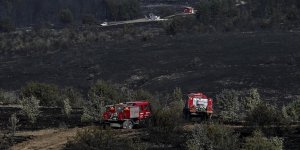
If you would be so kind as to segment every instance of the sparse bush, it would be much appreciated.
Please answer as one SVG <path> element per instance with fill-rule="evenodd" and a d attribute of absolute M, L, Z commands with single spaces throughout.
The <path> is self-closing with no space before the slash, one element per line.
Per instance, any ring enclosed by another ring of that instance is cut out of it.
<path fill-rule="evenodd" d="M 59 13 L 59 19 L 61 23 L 66 24 L 72 23 L 73 19 L 73 15 L 70 9 L 62 9 Z"/>
<path fill-rule="evenodd" d="M 176 87 L 173 91 L 172 96 L 172 100 L 170 104 L 170 106 L 173 116 L 174 119 L 175 117 L 177 121 L 181 121 L 183 117 L 183 115 L 182 111 L 184 107 L 183 95 L 181 89 L 182 88 Z"/>
<path fill-rule="evenodd" d="M 172 96 L 173 100 L 179 102 L 183 102 L 183 98 L 182 100 L 183 96 L 181 88 L 177 87 L 173 90 Z"/>
<path fill-rule="evenodd" d="M 166 106 L 162 109 L 157 109 L 159 110 L 153 112 L 153 115 L 151 119 L 151 124 L 148 131 L 149 131 L 150 135 L 150 140 L 158 144 L 172 144 L 176 143 L 179 147 L 181 143 L 185 141 L 182 138 L 182 130 L 180 126 L 183 120 L 182 114 L 183 106 L 184 106 L 182 101 L 181 94 L 181 90 L 177 87 L 172 95 L 172 101 L 169 106 Z"/>
<path fill-rule="evenodd" d="M 282 109 L 284 116 L 286 119 L 290 119 L 292 121 L 299 121 L 300 117 L 300 100 L 298 100 L 300 99 L 296 100 L 290 103 L 286 106 L 285 105 Z"/>
<path fill-rule="evenodd" d="M 28 118 L 31 123 L 35 123 L 40 112 L 39 109 L 39 105 L 40 101 L 36 98 L 33 96 L 29 96 L 31 97 L 26 97 L 21 99 L 20 101 L 22 113 Z"/>
<path fill-rule="evenodd" d="M 86 101 L 85 105 L 84 106 L 84 112 L 82 116 L 81 117 L 81 121 L 84 122 L 101 122 L 102 117 L 101 115 L 105 110 L 104 104 L 105 102 L 103 98 L 97 96 L 93 96 L 93 97 Z"/>
<path fill-rule="evenodd" d="M 148 148 L 149 147 L 147 144 L 141 143 L 139 139 L 134 139 L 130 138 L 124 139 L 119 139 L 117 138 L 118 132 L 115 132 L 111 130 L 105 130 L 98 128 L 94 127 L 90 127 L 90 128 L 85 129 L 82 131 L 78 132 L 74 139 L 74 140 L 68 142 L 65 147 L 65 150 L 80 150 L 84 149 L 87 150 L 102 149 L 106 150 L 115 149 L 127 149 L 140 150 L 144 150 Z"/>
<path fill-rule="evenodd" d="M 177 117 L 175 117 L 173 113 L 174 113 L 174 110 L 170 109 L 172 108 L 166 107 L 163 109 L 161 109 L 152 116 L 152 122 L 154 127 L 166 128 L 170 129 L 174 129 L 174 127 L 178 125 L 178 121 L 179 121 Z"/>
<path fill-rule="evenodd" d="M 64 96 L 69 99 L 71 107 L 81 108 L 83 104 L 84 100 L 80 92 L 79 93 L 76 89 L 72 88 L 65 88 L 62 93 L 63 93 Z"/>
<path fill-rule="evenodd" d="M 64 98 L 66 99 L 63 99 L 63 112 L 68 118 L 70 116 L 72 109 L 71 105 L 70 104 L 70 100 L 68 98 Z"/>
<path fill-rule="evenodd" d="M 217 104 L 220 113 L 219 113 L 221 120 L 230 122 L 239 121 L 243 115 L 241 113 L 241 106 L 242 106 L 240 102 L 240 95 L 239 91 L 231 90 L 223 90 L 221 93 L 216 96 Z"/>
<path fill-rule="evenodd" d="M 200 125 L 196 125 L 193 129 L 191 137 L 187 141 L 186 143 L 187 149 L 192 150 L 228 150 L 239 149 L 240 145 L 239 144 L 239 138 L 238 140 L 239 135 L 234 133 L 234 130 L 223 125 L 206 125 L 202 124 Z"/>
<path fill-rule="evenodd" d="M 277 137 L 269 138 L 265 137 L 261 131 L 257 130 L 255 131 L 254 131 L 252 136 L 245 139 L 245 144 L 244 142 L 243 149 L 246 150 L 282 150 L 283 148 L 283 139 Z"/>
<path fill-rule="evenodd" d="M 104 130 L 94 127 L 92 128 L 88 128 L 78 132 L 74 139 L 74 140 L 68 142 L 65 149 L 75 150 L 79 150 L 86 149 L 84 150 L 101 149 L 111 149 L 113 144 L 115 144 L 115 141 L 111 140 L 114 138 L 115 134 L 114 134 L 109 130 Z"/>
<path fill-rule="evenodd" d="M 0 90 L 0 104 L 4 104 L 6 100 L 5 98 L 2 90 Z"/>
<path fill-rule="evenodd" d="M 11 136 L 15 136 L 16 131 L 19 126 L 18 124 L 19 122 L 19 118 L 18 120 L 17 116 L 15 112 L 14 115 L 13 113 L 9 119 L 8 126 L 9 131 L 10 129 Z"/>
<path fill-rule="evenodd" d="M 261 103 L 257 105 L 252 111 L 247 114 L 246 121 L 250 124 L 262 126 L 272 125 L 277 124 L 281 124 L 283 120 L 282 121 L 283 117 L 281 111 L 279 111 L 276 107 L 266 103 Z"/>

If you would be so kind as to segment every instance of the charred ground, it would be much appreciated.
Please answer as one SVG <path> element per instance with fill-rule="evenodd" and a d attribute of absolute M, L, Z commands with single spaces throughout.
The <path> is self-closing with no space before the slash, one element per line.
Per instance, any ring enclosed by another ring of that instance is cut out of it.
<path fill-rule="evenodd" d="M 195 91 L 200 90 L 212 95 L 224 89 L 237 89 L 241 90 L 253 87 L 259 88 L 262 94 L 270 98 L 275 97 L 282 101 L 291 97 L 299 94 L 300 70 L 299 66 L 300 62 L 299 43 L 300 36 L 299 32 L 281 32 L 275 33 L 265 32 L 257 33 L 252 33 L 200 34 L 192 33 L 178 34 L 174 36 L 164 35 L 157 36 L 149 40 L 122 40 L 101 42 L 91 45 L 78 45 L 52 50 L 32 50 L 28 49 L 24 50 L 6 52 L 2 51 L 0 69 L 1 69 L 0 84 L 0 88 L 13 90 L 20 89 L 26 82 L 33 81 L 53 83 L 63 86 L 72 86 L 85 91 L 94 81 L 101 79 L 108 80 L 132 88 L 140 88 L 152 91 L 169 91 L 175 87 L 182 87 L 183 91 Z"/>

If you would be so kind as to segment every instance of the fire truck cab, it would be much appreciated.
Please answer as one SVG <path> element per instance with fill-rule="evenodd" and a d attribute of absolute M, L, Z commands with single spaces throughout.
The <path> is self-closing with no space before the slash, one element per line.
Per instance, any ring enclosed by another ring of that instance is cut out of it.
<path fill-rule="evenodd" d="M 212 117 L 213 109 L 213 100 L 202 93 L 191 93 L 187 95 L 189 96 L 188 97 L 185 102 L 185 106 L 183 110 L 184 115 L 186 119 L 191 119 L 191 117 L 199 117 L 202 119 L 209 119 Z"/>
<path fill-rule="evenodd" d="M 184 7 L 183 12 L 183 13 L 188 14 L 194 14 L 195 13 L 194 8 L 190 7 Z"/>
<path fill-rule="evenodd" d="M 145 121 L 151 117 L 151 106 L 149 102 L 147 101 L 134 101 L 136 102 L 131 102 L 121 103 L 113 105 L 110 105 L 106 106 L 106 110 L 103 114 L 102 116 L 103 120 L 104 123 L 109 125 L 109 126 L 118 128 L 131 129 L 136 125 L 138 125 Z"/>

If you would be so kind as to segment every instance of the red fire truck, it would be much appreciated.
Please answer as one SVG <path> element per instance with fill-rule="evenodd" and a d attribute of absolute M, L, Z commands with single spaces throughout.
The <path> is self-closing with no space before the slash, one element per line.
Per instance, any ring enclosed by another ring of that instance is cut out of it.
<path fill-rule="evenodd" d="M 113 105 L 110 105 L 106 106 L 106 110 L 103 114 L 102 118 L 104 123 L 109 125 L 112 127 L 128 129 L 132 129 L 135 125 L 137 125 L 141 124 L 151 117 L 151 106 L 149 102 L 147 101 L 134 101 L 136 102 L 131 102 L 121 103 Z"/>
<path fill-rule="evenodd" d="M 185 106 L 183 112 L 186 119 L 191 119 L 191 117 L 199 117 L 202 119 L 210 119 L 212 115 L 213 111 L 213 100 L 202 93 L 191 93 L 187 95 L 189 96 L 185 102 Z"/>
<path fill-rule="evenodd" d="M 184 7 L 183 13 L 188 14 L 194 14 L 195 12 L 194 8 L 190 7 Z"/>

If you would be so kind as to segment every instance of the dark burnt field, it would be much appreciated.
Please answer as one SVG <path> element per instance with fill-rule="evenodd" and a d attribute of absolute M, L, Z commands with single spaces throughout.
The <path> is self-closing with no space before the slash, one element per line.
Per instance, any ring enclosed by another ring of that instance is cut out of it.
<path fill-rule="evenodd" d="M 69 127 L 82 126 L 86 124 L 81 122 L 82 109 L 78 109 L 74 108 L 71 112 L 70 116 L 67 117 L 67 116 L 63 114 L 61 109 L 59 108 L 42 107 L 39 109 L 40 113 L 37 119 L 36 123 L 30 123 L 30 122 L 26 116 L 21 113 L 21 109 L 22 108 L 18 107 L 0 106 L 0 112 L 1 116 L 0 123 L 0 130 L 8 130 L 9 120 L 9 119 L 13 113 L 16 113 L 19 120 L 18 125 L 18 130 L 22 131 L 25 130 L 35 130 L 48 128 Z"/>
<path fill-rule="evenodd" d="M 156 92 L 156 91 L 163 92 L 171 91 L 175 87 L 182 87 L 184 92 L 200 90 L 212 96 L 224 89 L 236 89 L 241 90 L 253 87 L 258 88 L 263 97 L 267 100 L 276 100 L 277 103 L 281 104 L 300 94 L 300 53 L 299 49 L 300 45 L 300 33 L 286 32 L 273 33 L 265 32 L 263 33 L 238 33 L 216 34 L 178 34 L 174 36 L 161 35 L 146 41 L 138 40 L 119 40 L 99 43 L 87 46 L 79 45 L 75 45 L 70 48 L 51 50 L 26 50 L 1 53 L 0 60 L 0 88 L 11 90 L 16 90 L 21 88 L 26 82 L 33 81 L 52 83 L 62 86 L 71 86 L 86 91 L 91 83 L 99 79 L 109 80 L 116 83 L 132 88 L 141 88 Z"/>

